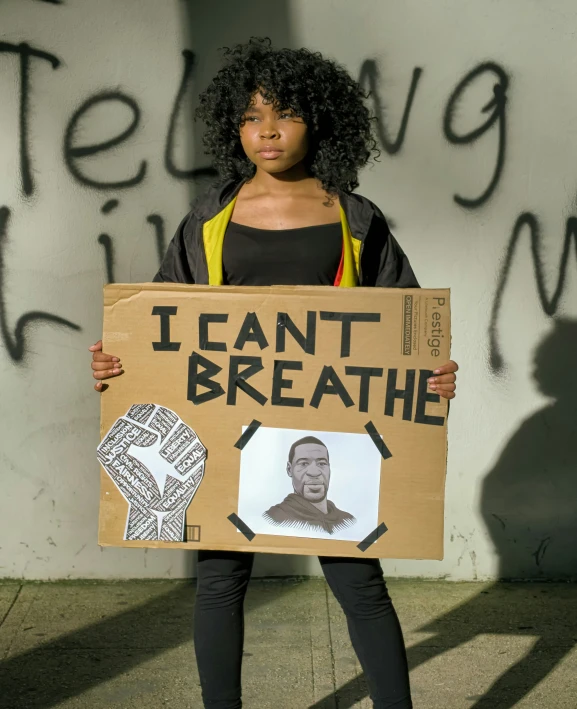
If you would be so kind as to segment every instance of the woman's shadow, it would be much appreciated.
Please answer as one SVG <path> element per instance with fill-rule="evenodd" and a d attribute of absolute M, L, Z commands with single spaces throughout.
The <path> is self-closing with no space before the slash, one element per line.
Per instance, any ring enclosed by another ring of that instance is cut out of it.
<path fill-rule="evenodd" d="M 505 447 L 497 463 L 485 478 L 482 489 L 481 512 L 500 559 L 498 575 L 500 579 L 551 579 L 566 580 L 577 577 L 577 321 L 559 320 L 535 351 L 533 376 L 538 389 L 552 401 L 524 421 Z M 577 644 L 577 594 L 573 586 L 565 585 L 495 583 L 476 596 L 418 630 L 435 634 L 408 649 L 409 664 L 412 669 L 451 650 L 461 647 L 482 635 L 528 636 L 532 645 L 529 651 L 502 674 L 484 694 L 466 697 L 474 702 L 472 709 L 507 709 L 513 707 L 545 678 Z M 338 707 L 348 709 L 367 693 L 363 677 L 359 676 L 336 691 Z M 328 709 L 330 697 L 317 703 L 310 709 Z M 461 673 L 455 681 L 461 691 L 468 682 Z M 471 668 L 471 678 L 480 672 Z"/>
<path fill-rule="evenodd" d="M 551 398 L 551 402 L 524 421 L 505 447 L 497 463 L 484 480 L 481 499 L 482 515 L 498 554 L 500 579 L 573 580 L 577 577 L 577 321 L 559 319 L 535 351 L 533 378 L 540 392 Z M 570 587 L 496 584 L 481 594 L 421 629 L 437 634 L 409 650 L 410 663 L 413 667 L 441 653 L 464 644 L 481 634 L 527 635 L 536 639 L 529 652 L 506 671 L 474 705 L 475 709 L 482 707 L 505 709 L 513 706 L 539 684 L 577 643 L 575 612 L 577 607 L 575 590 Z"/>

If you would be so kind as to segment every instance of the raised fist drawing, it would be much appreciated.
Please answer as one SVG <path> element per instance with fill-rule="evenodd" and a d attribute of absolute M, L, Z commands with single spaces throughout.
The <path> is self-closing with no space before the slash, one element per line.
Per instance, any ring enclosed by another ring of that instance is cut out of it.
<path fill-rule="evenodd" d="M 117 420 L 99 445 L 97 451 L 97 458 L 129 504 L 129 510 L 124 540 L 147 540 L 182 541 L 184 536 L 185 513 L 203 478 L 206 455 L 206 450 L 193 430 L 187 425 L 172 410 L 153 404 L 139 404 L 131 407 L 127 414 Z"/>

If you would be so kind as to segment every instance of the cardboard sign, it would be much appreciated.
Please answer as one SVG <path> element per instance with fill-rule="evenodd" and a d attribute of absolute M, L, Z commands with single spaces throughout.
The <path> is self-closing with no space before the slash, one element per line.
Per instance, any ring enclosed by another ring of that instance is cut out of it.
<path fill-rule="evenodd" d="M 216 287 L 173 284 L 111 285 L 105 288 L 103 351 L 120 357 L 125 373 L 111 381 L 102 396 L 101 443 L 96 454 L 103 467 L 99 531 L 100 545 L 237 550 L 345 556 L 438 559 L 443 557 L 443 528 L 447 402 L 429 390 L 426 382 L 434 369 L 450 360 L 450 307 L 448 290 L 311 287 Z"/>

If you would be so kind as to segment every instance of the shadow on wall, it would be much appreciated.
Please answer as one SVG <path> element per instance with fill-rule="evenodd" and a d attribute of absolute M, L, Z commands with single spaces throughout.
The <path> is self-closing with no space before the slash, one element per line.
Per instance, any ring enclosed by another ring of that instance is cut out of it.
<path fill-rule="evenodd" d="M 197 0 L 182 0 L 181 5 L 183 32 L 182 45 L 192 48 L 197 59 L 194 69 L 193 94 L 190 98 L 190 116 L 198 102 L 198 94 L 203 91 L 221 65 L 221 48 L 248 41 L 252 37 L 268 36 L 276 47 L 295 47 L 291 25 L 290 7 L 288 0 L 276 1 L 272 12 L 269 0 L 252 0 L 248 3 L 241 3 L 236 0 L 219 0 L 218 4 Z M 284 576 L 310 575 L 314 561 L 309 557 L 284 555 L 257 554 L 254 575 L 259 576 L 279 575 Z M 182 161 L 196 165 L 207 164 L 200 138 L 197 134 L 188 146 L 190 159 Z M 195 182 L 195 189 L 202 189 L 202 183 Z"/>
<path fill-rule="evenodd" d="M 553 401 L 524 421 L 506 446 L 497 463 L 485 479 L 482 490 L 482 513 L 500 559 L 499 579 L 541 579 L 577 580 L 577 321 L 559 319 L 536 350 L 533 375 L 537 388 Z M 516 635 L 534 637 L 535 643 L 526 655 L 512 665 L 498 678 L 484 695 L 466 697 L 475 702 L 471 709 L 510 709 L 532 691 L 563 659 L 577 644 L 574 622 L 567 618 L 567 600 L 562 589 L 543 586 L 519 586 L 496 583 L 469 601 L 418 630 L 436 634 L 407 650 L 411 669 L 446 652 L 463 646 L 481 635 Z M 362 674 L 337 690 L 337 703 L 340 709 L 351 709 L 367 692 Z M 335 699 L 331 694 L 310 709 L 333 709 Z"/>
<path fill-rule="evenodd" d="M 274 12 L 271 12 L 271 4 L 265 0 L 252 0 L 246 4 L 236 0 L 218 0 L 218 4 L 201 0 L 180 0 L 180 9 L 182 20 L 182 46 L 191 48 L 194 53 L 193 78 L 191 83 L 192 91 L 185 98 L 191 119 L 198 104 L 198 96 L 207 86 L 220 67 L 222 58 L 221 49 L 248 41 L 252 37 L 268 36 L 276 47 L 289 47 L 293 45 L 289 0 L 277 0 L 274 4 Z M 181 162 L 185 164 L 204 165 L 207 160 L 201 140 L 201 126 L 197 125 L 193 131 L 184 131 L 188 139 L 187 156 L 182 156 Z M 208 180 L 194 183 L 198 192 Z"/>
<path fill-rule="evenodd" d="M 525 420 L 506 446 L 498 462 L 485 479 L 482 490 L 482 514 L 500 558 L 499 577 L 507 579 L 519 578 L 576 579 L 577 573 L 577 321 L 557 320 L 553 329 L 536 350 L 533 375 L 537 387 L 545 395 L 552 398 L 552 402 Z"/>

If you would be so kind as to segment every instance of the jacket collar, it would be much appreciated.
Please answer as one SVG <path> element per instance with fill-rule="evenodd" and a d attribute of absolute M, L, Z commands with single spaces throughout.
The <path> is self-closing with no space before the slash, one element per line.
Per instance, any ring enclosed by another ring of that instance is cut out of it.
<path fill-rule="evenodd" d="M 374 205 L 366 198 L 354 193 L 339 192 L 338 197 L 345 214 L 353 237 L 363 241 L 369 229 L 372 220 L 376 212 Z M 246 179 L 239 182 L 231 181 L 212 186 L 202 195 L 194 206 L 195 215 L 203 222 L 209 221 L 225 208 L 237 195 Z"/>

